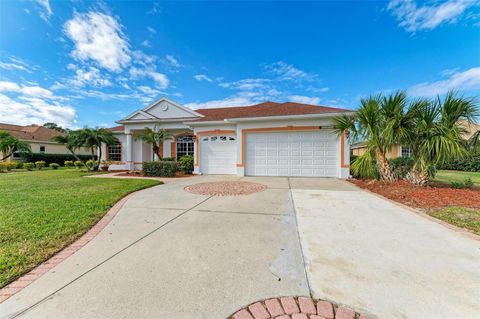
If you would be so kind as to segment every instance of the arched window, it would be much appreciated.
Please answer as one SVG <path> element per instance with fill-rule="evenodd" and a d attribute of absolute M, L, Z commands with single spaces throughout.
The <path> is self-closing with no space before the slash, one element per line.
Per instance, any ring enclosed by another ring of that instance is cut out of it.
<path fill-rule="evenodd" d="M 181 136 L 176 138 L 176 158 L 179 159 L 183 156 L 188 155 L 193 155 L 194 153 L 194 143 L 193 136 L 185 135 L 186 136 Z"/>
<path fill-rule="evenodd" d="M 112 161 L 121 161 L 122 159 L 122 147 L 120 142 L 118 141 L 114 142 L 116 143 L 107 146 L 107 160 Z"/>

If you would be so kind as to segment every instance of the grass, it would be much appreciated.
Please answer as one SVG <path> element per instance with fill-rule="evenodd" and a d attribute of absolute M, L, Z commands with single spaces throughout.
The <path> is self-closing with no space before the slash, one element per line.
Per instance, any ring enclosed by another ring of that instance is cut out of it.
<path fill-rule="evenodd" d="M 112 179 L 82 178 L 91 173 L 83 173 L 74 168 L 63 170 L 46 170 L 26 172 L 17 172 L 0 174 L 0 288 L 6 285 L 30 270 L 78 238 L 87 231 L 121 198 L 134 191 L 159 184 L 159 181 L 138 179 Z"/>
<path fill-rule="evenodd" d="M 460 207 L 446 207 L 448 208 L 434 209 L 428 210 L 427 213 L 432 216 L 455 226 L 467 229 L 480 236 L 480 211 L 479 209 Z"/>
<path fill-rule="evenodd" d="M 445 184 L 451 184 L 451 182 L 464 182 L 467 178 L 471 178 L 473 182 L 476 186 L 480 186 L 480 172 L 473 172 L 455 171 L 445 170 L 442 170 L 438 171 L 435 177 L 434 182 L 437 182 Z"/>

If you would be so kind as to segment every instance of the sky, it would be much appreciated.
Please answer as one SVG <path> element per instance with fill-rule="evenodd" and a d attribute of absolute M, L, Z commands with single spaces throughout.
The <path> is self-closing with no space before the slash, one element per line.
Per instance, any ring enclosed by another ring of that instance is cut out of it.
<path fill-rule="evenodd" d="M 432 98 L 455 88 L 466 96 L 480 96 L 480 2 L 467 0 L 422 1 L 408 0 L 374 1 L 246 2 L 222 1 L 207 2 L 97 1 L 1 0 L 0 5 L 0 122 L 23 125 L 51 122 L 70 128 L 114 126 L 116 121 L 164 96 L 193 109 L 250 105 L 266 101 L 284 102 L 289 101 L 355 109 L 363 96 L 404 90 L 413 98 L 425 97 Z"/>

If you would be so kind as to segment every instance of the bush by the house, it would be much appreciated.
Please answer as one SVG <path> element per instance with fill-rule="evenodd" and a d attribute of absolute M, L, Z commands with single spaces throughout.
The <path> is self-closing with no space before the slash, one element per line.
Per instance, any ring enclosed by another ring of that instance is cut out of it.
<path fill-rule="evenodd" d="M 16 163 L 14 162 L 0 162 L 0 172 L 3 171 L 11 171 L 11 170 L 16 168 Z"/>
<path fill-rule="evenodd" d="M 59 154 L 39 153 L 29 153 L 31 154 L 27 154 L 23 155 L 25 162 L 30 162 L 43 161 L 48 165 L 51 163 L 63 163 L 66 161 L 75 161 L 76 159 L 73 155 L 69 154 Z M 79 159 L 83 161 L 85 161 L 90 159 L 93 157 L 90 155 L 78 155 Z"/>
<path fill-rule="evenodd" d="M 64 167 L 69 168 L 75 167 L 74 166 L 74 162 L 72 161 L 64 161 Z"/>
<path fill-rule="evenodd" d="M 29 171 L 33 170 L 33 169 L 35 166 L 35 164 L 30 162 L 27 162 L 23 164 L 23 168 Z"/>
<path fill-rule="evenodd" d="M 74 162 L 74 166 L 78 168 L 79 169 L 83 167 L 84 165 L 82 161 L 77 160 L 77 161 Z"/>
<path fill-rule="evenodd" d="M 40 170 L 45 167 L 46 163 L 43 161 L 36 161 L 35 163 L 35 167 Z"/>
<path fill-rule="evenodd" d="M 22 169 L 24 165 L 24 162 L 20 161 L 16 161 L 14 162 L 16 165 L 16 167 L 14 168 L 18 169 Z"/>
<path fill-rule="evenodd" d="M 480 154 L 473 154 L 471 155 L 466 157 L 462 159 L 455 159 L 445 163 L 439 167 L 439 169 L 452 170 L 468 171 L 475 172 L 480 172 Z"/>
<path fill-rule="evenodd" d="M 184 155 L 186 156 L 182 156 L 178 162 L 179 166 L 179 169 L 186 174 L 189 174 L 193 172 L 194 166 L 194 159 L 192 155 Z"/>
<path fill-rule="evenodd" d="M 178 163 L 173 161 L 147 161 L 143 163 L 143 171 L 145 176 L 156 177 L 174 177 L 176 172 L 178 169 Z"/>
<path fill-rule="evenodd" d="M 49 167 L 54 170 L 56 170 L 61 166 L 57 163 L 51 163 L 50 165 L 49 163 Z"/>
<path fill-rule="evenodd" d="M 389 160 L 389 162 L 396 177 L 400 179 L 404 179 L 409 171 L 412 169 L 414 162 L 413 158 L 409 157 L 398 157 L 393 159 Z"/>
<path fill-rule="evenodd" d="M 85 164 L 88 169 L 92 169 L 94 164 L 94 161 L 90 159 L 91 160 L 87 160 L 85 163 Z"/>

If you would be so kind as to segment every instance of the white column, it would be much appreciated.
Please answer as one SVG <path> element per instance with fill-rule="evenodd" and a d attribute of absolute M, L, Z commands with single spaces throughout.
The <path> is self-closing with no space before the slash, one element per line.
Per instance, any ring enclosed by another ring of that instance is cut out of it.
<path fill-rule="evenodd" d="M 133 161 L 133 135 L 131 132 L 127 132 L 129 133 L 126 133 L 126 158 L 126 169 L 131 170 L 133 170 L 134 166 Z"/>

